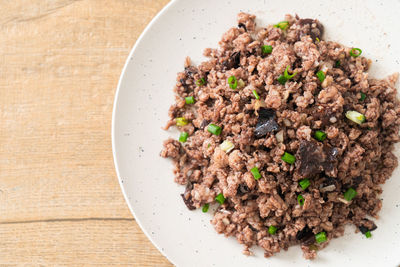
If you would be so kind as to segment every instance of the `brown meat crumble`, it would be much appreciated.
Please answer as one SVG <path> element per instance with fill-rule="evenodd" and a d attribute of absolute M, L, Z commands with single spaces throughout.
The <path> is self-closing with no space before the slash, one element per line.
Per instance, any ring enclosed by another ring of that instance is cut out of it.
<path fill-rule="evenodd" d="M 322 40 L 323 26 L 316 20 L 287 15 L 284 23 L 277 26 L 271 25 L 264 28 L 256 28 L 254 15 L 239 13 L 237 27 L 229 29 L 222 37 L 219 49 L 205 49 L 204 55 L 210 59 L 195 67 L 187 57 L 184 71 L 178 74 L 175 89 L 176 101 L 169 110 L 170 119 L 165 129 L 177 124 L 180 131 L 188 133 L 188 139 L 182 137 L 181 142 L 171 139 L 165 141 L 161 156 L 172 158 L 175 165 L 175 182 L 187 186 L 181 198 L 189 209 L 201 208 L 206 203 L 215 203 L 218 207 L 211 222 L 217 232 L 234 237 L 245 246 L 244 254 L 251 255 L 250 248 L 256 245 L 264 248 L 266 258 L 294 244 L 300 244 L 306 259 L 315 258 L 317 250 L 326 246 L 331 239 L 343 235 L 345 224 L 353 224 L 364 234 L 368 234 L 377 227 L 368 217 L 378 218 L 382 203 L 378 196 L 382 193 L 381 186 L 391 175 L 398 163 L 396 156 L 392 153 L 395 143 L 399 141 L 400 107 L 394 86 L 399 74 L 394 74 L 383 80 L 369 78 L 367 72 L 371 61 L 359 55 L 359 51 L 344 46 L 335 42 Z M 356 111 L 357 117 L 346 116 L 348 111 Z M 324 138 L 316 138 L 316 131 L 321 131 Z M 218 126 L 213 133 L 210 125 Z M 285 152 L 289 158 L 282 159 Z"/>

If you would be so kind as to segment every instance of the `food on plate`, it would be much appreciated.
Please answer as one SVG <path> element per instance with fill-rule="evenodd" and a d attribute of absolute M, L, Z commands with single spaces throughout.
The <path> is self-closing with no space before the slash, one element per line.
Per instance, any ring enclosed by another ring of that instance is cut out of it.
<path fill-rule="evenodd" d="M 371 61 L 363 57 L 361 48 L 350 48 L 333 41 L 323 40 L 324 26 L 317 20 L 287 15 L 284 21 L 264 27 L 256 27 L 254 14 L 238 13 L 238 26 L 230 29 L 222 36 L 218 49 L 205 48 L 204 55 L 209 59 L 196 66 L 187 58 L 183 72 L 178 73 L 174 90 L 176 98 L 169 111 L 170 120 L 165 129 L 175 125 L 181 133 L 178 139 L 166 139 L 161 156 L 173 158 L 175 182 L 187 186 L 181 198 L 189 210 L 200 209 L 214 214 L 211 222 L 218 233 L 235 237 L 245 248 L 243 253 L 250 255 L 252 246 L 261 246 L 268 257 L 293 245 L 300 245 L 305 258 L 314 259 L 319 249 L 324 248 L 332 239 L 343 235 L 345 225 L 352 224 L 368 239 L 377 227 L 371 218 L 377 218 L 382 202 L 379 196 L 382 192 L 381 185 L 390 177 L 398 162 L 393 152 L 394 144 L 399 141 L 400 107 L 395 86 L 398 74 L 394 74 L 385 79 L 374 79 L 367 74 Z"/>

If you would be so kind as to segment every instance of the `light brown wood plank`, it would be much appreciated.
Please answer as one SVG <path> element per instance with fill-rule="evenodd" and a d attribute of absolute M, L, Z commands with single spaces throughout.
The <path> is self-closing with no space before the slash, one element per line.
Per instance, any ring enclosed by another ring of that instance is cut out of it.
<path fill-rule="evenodd" d="M 120 265 L 129 266 L 172 266 L 150 243 L 140 232 L 137 225 L 134 221 L 108 220 L 104 221 L 90 220 L 82 221 L 70 221 L 6 224 L 0 224 L 0 266 L 14 265 L 23 266 L 66 266 L 116 266 Z"/>
<path fill-rule="evenodd" d="M 16 1 L 0 1 L 0 209 L 0 266 L 81 266 L 85 265 L 170 266 L 168 262 L 151 244 L 133 219 L 124 201 L 116 177 L 112 159 L 110 134 L 113 99 L 120 73 L 129 51 L 144 28 L 168 0 L 20 0 Z M 87 220 L 87 218 L 109 218 L 105 220 Z"/>
<path fill-rule="evenodd" d="M 114 94 L 123 65 L 134 42 L 151 19 L 169 1 L 125 0 L 84 0 L 80 1 L 64 0 L 33 0 L 29 1 L 3 1 L 0 10 L 0 204 L 0 221 L 43 220 L 57 218 L 85 218 L 94 217 L 131 218 L 118 184 L 112 160 L 110 133 Z"/>

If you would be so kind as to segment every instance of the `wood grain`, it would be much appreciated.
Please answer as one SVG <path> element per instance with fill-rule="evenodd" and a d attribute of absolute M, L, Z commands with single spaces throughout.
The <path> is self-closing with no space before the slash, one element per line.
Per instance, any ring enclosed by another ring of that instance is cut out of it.
<path fill-rule="evenodd" d="M 8 224 L 0 224 L 0 244 L 1 266 L 7 265 L 46 266 L 62 265 L 81 266 L 112 266 L 116 265 L 135 266 L 171 266 L 168 262 L 160 257 L 158 251 L 150 245 L 148 241 L 143 239 L 141 232 L 132 221 L 112 220 L 79 220 L 75 221 L 68 221 Z"/>
<path fill-rule="evenodd" d="M 124 264 L 142 266 L 162 266 L 170 264 L 150 243 L 134 221 L 125 203 L 116 178 L 112 157 L 110 134 L 113 99 L 120 73 L 129 51 L 144 28 L 168 0 L 23 0 L 16 1 L 0 0 L 0 194 L 0 265 L 75 265 Z"/>

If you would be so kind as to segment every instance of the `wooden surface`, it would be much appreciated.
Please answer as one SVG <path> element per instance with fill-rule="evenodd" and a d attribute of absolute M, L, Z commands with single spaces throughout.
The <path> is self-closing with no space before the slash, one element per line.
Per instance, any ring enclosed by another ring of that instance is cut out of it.
<path fill-rule="evenodd" d="M 92 265 L 167 266 L 171 265 L 151 244 L 133 219 L 122 196 L 113 165 L 110 134 L 112 109 L 115 90 L 124 63 L 132 46 L 144 28 L 168 0 L 17 0 L 0 0 L 0 235 L 0 266 L 26 265 L 31 266 L 46 266 L 69 265 L 73 266 Z"/>

